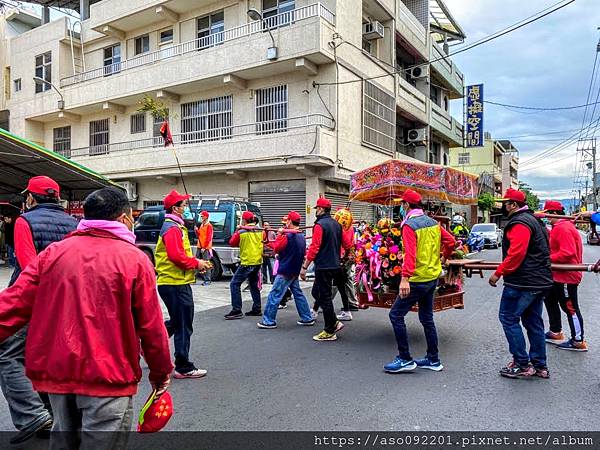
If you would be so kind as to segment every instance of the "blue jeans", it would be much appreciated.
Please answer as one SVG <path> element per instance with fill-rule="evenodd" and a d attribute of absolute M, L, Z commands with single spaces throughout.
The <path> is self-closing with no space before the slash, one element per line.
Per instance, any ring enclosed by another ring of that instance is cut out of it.
<path fill-rule="evenodd" d="M 297 277 L 288 279 L 278 274 L 275 279 L 264 310 L 263 321 L 264 324 L 272 325 L 276 324 L 276 316 L 278 307 L 288 288 L 290 289 L 294 298 L 297 311 L 302 321 L 309 321 L 312 319 L 308 302 L 301 288 Z"/>
<path fill-rule="evenodd" d="M 0 344 L 0 384 L 5 398 L 7 402 L 13 423 L 16 429 L 20 431 L 32 430 L 37 428 L 51 417 L 38 393 L 34 390 L 31 381 L 26 377 L 24 365 L 26 333 L 28 327 L 24 327 L 15 334 Z"/>
<path fill-rule="evenodd" d="M 16 263 L 16 260 L 13 246 L 7 245 L 8 266 L 11 267 L 15 267 Z"/>
<path fill-rule="evenodd" d="M 390 310 L 389 317 L 395 333 L 398 349 L 398 356 L 405 360 L 412 360 L 409 349 L 408 339 L 404 317 L 408 314 L 414 304 L 418 303 L 419 311 L 418 313 L 419 319 L 423 327 L 427 344 L 427 357 L 433 362 L 439 361 L 437 332 L 433 318 L 433 301 L 437 280 L 428 282 L 410 283 L 410 293 L 408 297 L 404 298 L 398 297 Z"/>
<path fill-rule="evenodd" d="M 184 285 L 158 285 L 158 291 L 168 311 L 170 319 L 164 322 L 170 336 L 174 335 L 175 359 L 175 368 L 179 373 L 185 373 L 196 368 L 189 360 L 190 341 L 193 330 L 194 306 L 192 290 L 190 284 Z"/>
<path fill-rule="evenodd" d="M 242 311 L 242 306 L 241 285 L 247 278 L 249 283 L 251 295 L 253 302 L 252 311 L 261 311 L 261 297 L 259 287 L 259 276 L 261 276 L 261 265 L 244 266 L 240 265 L 237 269 L 230 283 L 231 301 L 233 310 L 238 311 Z"/>
<path fill-rule="evenodd" d="M 499 319 L 503 327 L 505 335 L 509 345 L 509 351 L 513 356 L 515 363 L 522 367 L 527 367 L 530 361 L 535 368 L 546 368 L 545 332 L 542 314 L 543 310 L 544 298 L 547 294 L 548 290 L 527 290 L 505 286 L 502 295 L 499 311 Z M 529 355 L 527 351 L 526 344 L 520 321 L 527 331 L 530 347 Z"/>

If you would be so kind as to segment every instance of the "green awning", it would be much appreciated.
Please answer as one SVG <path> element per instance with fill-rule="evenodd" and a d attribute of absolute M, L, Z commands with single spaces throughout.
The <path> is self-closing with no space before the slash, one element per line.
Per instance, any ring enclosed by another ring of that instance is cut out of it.
<path fill-rule="evenodd" d="M 45 175 L 54 179 L 61 186 L 61 198 L 68 200 L 83 200 L 85 196 L 94 190 L 108 186 L 121 187 L 99 174 L 54 152 L 0 128 L 0 201 L 13 201 L 26 188 L 29 178 L 40 175 Z"/>

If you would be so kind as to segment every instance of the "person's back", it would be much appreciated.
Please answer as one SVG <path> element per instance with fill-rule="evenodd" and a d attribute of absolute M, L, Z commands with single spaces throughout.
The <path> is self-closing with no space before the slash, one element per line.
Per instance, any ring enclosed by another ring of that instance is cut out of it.
<path fill-rule="evenodd" d="M 279 253 L 279 264 L 278 273 L 285 277 L 298 277 L 303 263 L 306 251 L 306 240 L 304 234 L 299 232 L 286 232 L 287 244 L 284 250 Z"/>
<path fill-rule="evenodd" d="M 241 265 L 246 266 L 261 265 L 263 261 L 263 234 L 261 230 L 252 226 L 239 230 L 239 235 L 240 261 Z"/>

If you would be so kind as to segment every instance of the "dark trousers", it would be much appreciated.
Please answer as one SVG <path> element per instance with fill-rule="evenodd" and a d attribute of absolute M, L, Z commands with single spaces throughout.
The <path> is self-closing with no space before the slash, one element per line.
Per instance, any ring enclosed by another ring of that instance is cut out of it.
<path fill-rule="evenodd" d="M 261 270 L 262 272 L 262 279 L 263 283 L 273 283 L 274 279 L 273 271 L 274 265 L 274 259 L 270 257 L 264 256 L 263 258 L 263 262 Z"/>
<path fill-rule="evenodd" d="M 341 269 L 315 269 L 315 279 L 312 290 L 312 295 L 315 299 L 314 310 L 318 310 L 319 306 L 322 310 L 325 324 L 324 329 L 327 333 L 334 333 L 335 331 L 337 320 L 333 304 L 333 285 L 339 283 L 338 281 L 341 277 Z"/>
<path fill-rule="evenodd" d="M 175 359 L 175 369 L 182 374 L 196 368 L 189 358 L 190 342 L 193 331 L 194 305 L 191 285 L 187 284 L 185 285 L 158 285 L 158 291 L 167 308 L 170 319 L 164 323 L 170 336 L 174 335 Z"/>
<path fill-rule="evenodd" d="M 543 317 L 543 299 L 548 294 L 548 290 L 526 290 L 505 285 L 502 295 L 499 312 L 499 319 L 503 327 L 509 346 L 509 350 L 513 357 L 516 364 L 522 367 L 526 367 L 531 363 L 536 369 L 546 368 L 546 352 Z M 524 335 L 520 323 L 521 321 L 527 332 L 530 348 L 528 354 Z"/>
<path fill-rule="evenodd" d="M 429 282 L 410 282 L 410 295 L 405 298 L 398 297 L 390 310 L 389 317 L 393 327 L 398 347 L 398 356 L 405 360 L 412 360 L 410 353 L 407 332 L 405 322 L 405 317 L 411 309 L 414 304 L 418 303 L 419 310 L 418 315 L 424 330 L 427 346 L 427 357 L 433 362 L 439 361 L 437 333 L 433 317 L 433 300 L 437 283 L 437 279 Z"/>
<path fill-rule="evenodd" d="M 550 331 L 557 333 L 562 331 L 561 309 L 566 313 L 570 329 L 572 339 L 578 341 L 582 341 L 584 337 L 583 319 L 578 302 L 578 284 L 564 284 L 555 282 L 549 294 L 544 300 L 549 319 Z"/>
<path fill-rule="evenodd" d="M 211 261 L 212 257 L 212 255 L 210 251 L 206 249 L 197 248 L 196 257 L 199 259 L 208 260 L 206 261 Z M 212 279 L 212 275 L 213 269 L 211 268 L 200 274 L 201 277 L 203 281 L 209 281 L 209 283 Z"/>
<path fill-rule="evenodd" d="M 236 311 L 241 311 L 242 307 L 241 284 L 247 279 L 249 283 L 253 303 L 252 310 L 260 312 L 261 310 L 261 296 L 259 286 L 259 277 L 261 273 L 261 265 L 254 265 L 246 266 L 240 265 L 237 269 L 230 283 L 230 291 L 231 295 L 232 309 Z"/>

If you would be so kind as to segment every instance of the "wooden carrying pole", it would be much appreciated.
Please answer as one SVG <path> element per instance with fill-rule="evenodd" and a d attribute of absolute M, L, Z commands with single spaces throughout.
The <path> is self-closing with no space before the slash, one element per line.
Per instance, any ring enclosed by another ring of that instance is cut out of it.
<path fill-rule="evenodd" d="M 572 271 L 593 272 L 594 264 L 552 264 L 552 270 L 557 271 Z M 477 270 L 486 270 L 495 271 L 501 263 L 497 262 L 487 262 L 484 261 L 471 264 L 464 264 L 462 267 L 466 269 Z"/>

